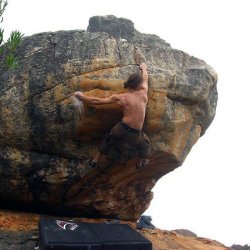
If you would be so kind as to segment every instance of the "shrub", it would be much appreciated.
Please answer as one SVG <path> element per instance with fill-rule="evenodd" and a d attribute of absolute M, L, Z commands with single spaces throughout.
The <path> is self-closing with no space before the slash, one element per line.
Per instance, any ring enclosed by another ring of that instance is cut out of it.
<path fill-rule="evenodd" d="M 8 68 L 13 68 L 17 67 L 18 63 L 18 62 L 14 54 L 15 51 L 17 47 L 21 44 L 21 40 L 23 36 L 23 35 L 21 32 L 17 31 L 12 31 L 6 43 L 4 41 L 4 28 L 3 30 L 0 26 L 0 56 L 2 56 L 4 57 L 4 61 Z M 3 21 L 3 14 L 8 4 L 7 0 L 0 0 L 0 25 Z"/>

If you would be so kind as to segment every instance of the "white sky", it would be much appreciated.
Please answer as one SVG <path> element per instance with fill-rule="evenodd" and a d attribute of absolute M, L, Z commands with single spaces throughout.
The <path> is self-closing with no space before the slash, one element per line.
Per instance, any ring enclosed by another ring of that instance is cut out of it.
<path fill-rule="evenodd" d="M 151 215 L 156 226 L 168 230 L 182 228 L 191 230 L 200 236 L 217 240 L 229 246 L 233 244 L 250 244 L 250 199 L 248 193 L 250 189 L 249 162 L 250 123 L 248 98 L 250 91 L 249 63 L 250 57 L 250 1 L 246 0 L 156 0 L 152 1 L 130 0 L 121 1 L 109 0 L 91 0 L 87 1 L 75 0 L 9 0 L 9 5 L 5 13 L 3 26 L 7 35 L 12 30 L 19 30 L 27 35 L 31 35 L 38 32 L 77 29 L 86 29 L 90 16 L 112 14 L 120 17 L 124 17 L 132 20 L 139 31 L 157 34 L 168 42 L 174 47 L 204 60 L 217 71 L 219 78 L 218 86 L 219 98 L 216 118 L 207 132 L 192 149 L 183 166 L 162 178 L 156 185 L 154 189 L 154 198 L 149 209 L 145 214 Z"/>

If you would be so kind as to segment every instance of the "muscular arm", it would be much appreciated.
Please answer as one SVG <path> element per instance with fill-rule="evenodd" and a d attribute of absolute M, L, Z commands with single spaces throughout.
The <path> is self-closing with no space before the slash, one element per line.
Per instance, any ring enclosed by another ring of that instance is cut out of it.
<path fill-rule="evenodd" d="M 118 101 L 119 101 L 119 96 L 116 94 L 113 95 L 109 97 L 105 98 L 101 98 L 88 96 L 83 94 L 83 93 L 78 91 L 74 93 L 74 96 L 80 100 L 89 104 L 96 105 L 110 104 L 115 103 Z"/>
<path fill-rule="evenodd" d="M 142 69 L 142 74 L 143 82 L 141 86 L 143 87 L 141 88 L 147 92 L 148 90 L 148 78 L 147 65 L 144 63 L 143 62 L 140 66 L 141 71 Z"/>

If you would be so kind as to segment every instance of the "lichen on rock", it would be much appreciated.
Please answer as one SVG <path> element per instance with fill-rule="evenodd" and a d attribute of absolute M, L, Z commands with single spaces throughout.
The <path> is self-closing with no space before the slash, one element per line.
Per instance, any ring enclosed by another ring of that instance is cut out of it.
<path fill-rule="evenodd" d="M 16 53 L 21 66 L 13 71 L 0 70 L 0 199 L 8 203 L 20 204 L 53 212 L 94 217 L 108 217 L 135 220 L 147 209 L 153 196 L 151 190 L 161 177 L 181 165 L 197 140 L 203 135 L 215 116 L 217 97 L 217 76 L 214 70 L 203 61 L 191 56 L 184 52 L 173 48 L 162 39 L 154 35 L 143 34 L 135 29 L 133 23 L 129 20 L 112 16 L 92 17 L 87 31 L 79 30 L 41 33 L 24 38 Z M 139 63 L 143 61 L 147 63 L 149 70 L 149 100 L 147 108 L 144 129 L 151 141 L 153 152 L 148 166 L 142 170 L 136 170 L 133 158 L 125 164 L 119 164 L 112 161 L 104 162 L 100 167 L 93 169 L 86 164 L 86 160 L 94 155 L 103 136 L 122 116 L 121 110 L 116 105 L 90 106 L 84 105 L 84 114 L 80 115 L 72 103 L 72 94 L 76 91 L 82 91 L 87 95 L 106 97 L 112 94 L 124 92 L 123 83 L 129 75 L 139 71 Z"/>

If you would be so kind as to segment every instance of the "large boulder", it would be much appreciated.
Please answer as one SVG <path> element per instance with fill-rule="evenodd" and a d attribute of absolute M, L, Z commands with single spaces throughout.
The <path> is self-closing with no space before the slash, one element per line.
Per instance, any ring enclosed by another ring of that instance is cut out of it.
<path fill-rule="evenodd" d="M 153 196 L 151 190 L 159 178 L 181 165 L 194 144 L 206 130 L 214 118 L 218 93 L 216 89 L 217 76 L 214 70 L 203 61 L 189 55 L 182 51 L 171 48 L 169 44 L 155 35 L 142 34 L 135 29 L 133 23 L 127 19 L 106 16 L 104 17 L 92 17 L 87 31 L 79 30 L 42 33 L 23 38 L 22 44 L 15 53 L 21 65 L 12 72 L 1 66 L 0 73 L 0 195 L 1 203 L 24 206 L 34 209 L 40 209 L 73 215 L 97 217 L 101 216 L 135 220 L 147 209 Z M 134 158 L 128 160 L 127 164 L 114 160 L 115 155 L 111 155 L 93 170 L 85 161 L 94 155 L 103 136 L 122 116 L 121 110 L 116 105 L 90 106 L 85 105 L 83 114 L 72 105 L 72 94 L 79 90 L 93 96 L 106 97 L 112 94 L 124 92 L 123 83 L 129 75 L 139 71 L 140 62 L 146 62 L 149 69 L 149 100 L 147 108 L 144 129 L 151 141 L 153 152 L 148 166 L 142 170 L 136 170 Z M 3 57 L 0 62 L 3 66 Z"/>

